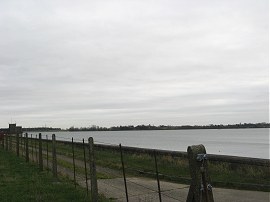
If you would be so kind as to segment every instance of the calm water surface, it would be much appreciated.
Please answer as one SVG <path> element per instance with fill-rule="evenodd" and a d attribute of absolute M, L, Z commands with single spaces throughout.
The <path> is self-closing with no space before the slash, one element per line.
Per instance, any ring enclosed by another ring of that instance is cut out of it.
<path fill-rule="evenodd" d="M 77 142 L 82 140 L 83 137 L 86 141 L 89 137 L 93 137 L 96 143 L 109 144 L 118 144 L 120 143 L 124 146 L 131 146 L 145 148 L 149 148 L 180 151 L 185 151 L 189 145 L 203 144 L 206 148 L 207 153 L 216 154 L 240 156 L 260 158 L 264 158 L 269 159 L 269 128 L 264 129 L 220 129 L 187 130 L 170 130 L 136 131 L 108 131 L 86 132 L 55 132 L 57 140 L 64 140 L 69 141 L 73 137 Z M 51 137 L 52 132 L 42 132 L 43 136 L 47 135 Z M 38 134 L 34 132 L 28 134 Z"/>

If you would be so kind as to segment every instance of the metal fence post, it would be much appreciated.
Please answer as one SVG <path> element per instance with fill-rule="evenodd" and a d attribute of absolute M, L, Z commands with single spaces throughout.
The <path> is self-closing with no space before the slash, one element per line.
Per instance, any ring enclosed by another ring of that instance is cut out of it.
<path fill-rule="evenodd" d="M 123 156 L 122 151 L 122 147 L 120 143 L 119 146 L 121 158 L 122 167 L 124 182 L 125 187 L 126 201 L 128 202 L 129 201 L 128 196 L 127 186 L 126 179 L 125 170 Z"/>
<path fill-rule="evenodd" d="M 161 193 L 160 184 L 159 175 L 157 163 L 156 152 L 156 150 L 154 150 L 154 156 L 155 164 L 156 176 L 158 187 L 159 201 L 162 202 Z"/>
<path fill-rule="evenodd" d="M 212 188 L 210 184 L 210 178 L 208 174 L 207 158 L 206 153 L 205 147 L 202 145 L 192 145 L 194 146 L 189 146 L 187 150 L 188 155 L 189 163 L 191 178 L 191 183 L 188 194 L 186 202 L 214 202 L 212 190 Z"/>
<path fill-rule="evenodd" d="M 43 134 L 39 133 L 39 167 L 40 171 L 43 171 L 43 160 L 42 145 L 42 135 Z"/>
<path fill-rule="evenodd" d="M 26 158 L 26 162 L 29 162 L 29 152 L 28 139 L 28 133 L 26 133 L 25 136 L 25 143 L 26 149 L 25 147 L 26 151 L 25 149 Z"/>
<path fill-rule="evenodd" d="M 98 201 L 98 187 L 97 182 L 96 167 L 95 163 L 94 148 L 94 142 L 92 137 L 89 137 L 88 141 L 89 147 L 89 162 L 90 170 L 91 186 L 91 193 L 92 201 Z"/>
<path fill-rule="evenodd" d="M 52 167 L 53 175 L 55 179 L 56 181 L 57 179 L 57 165 L 56 150 L 56 141 L 55 134 L 52 134 L 52 158 L 53 156 Z"/>

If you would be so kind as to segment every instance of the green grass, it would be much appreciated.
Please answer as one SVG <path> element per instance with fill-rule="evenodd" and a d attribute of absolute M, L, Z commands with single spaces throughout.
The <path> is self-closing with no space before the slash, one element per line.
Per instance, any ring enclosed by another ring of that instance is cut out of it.
<path fill-rule="evenodd" d="M 209 162 L 209 173 L 212 180 L 212 184 L 215 186 L 222 187 L 245 189 L 268 191 L 270 191 L 270 176 L 269 167 L 254 166 L 248 165 L 233 164 L 220 162 L 214 163 Z M 157 158 L 158 169 L 160 174 L 161 174 L 160 179 L 182 183 L 189 183 L 190 176 L 188 160 L 185 158 L 158 155 Z M 146 154 L 128 153 L 124 151 L 123 156 L 127 174 L 134 176 L 145 176 L 153 178 L 155 177 L 155 164 L 153 156 Z M 122 168 L 120 156 L 120 152 L 115 150 L 107 149 L 101 149 L 95 148 L 95 159 L 97 165 L 114 169 L 121 170 Z M 72 157 L 72 148 L 70 143 L 68 144 L 57 142 L 57 153 L 71 157 Z M 83 160 L 83 146 L 74 145 L 75 157 L 77 159 Z M 255 186 L 256 184 L 267 185 L 268 187 Z M 46 144 L 44 141 L 43 149 L 46 149 Z M 49 141 L 49 152 L 51 149 L 51 144 Z M 110 176 L 103 176 L 105 178 L 110 178 Z M 88 154 L 88 150 L 86 148 L 86 154 Z M 102 173 L 100 173 L 101 178 L 102 178 Z M 70 167 L 72 165 L 65 165 Z M 251 186 L 247 185 L 251 183 Z"/>
<path fill-rule="evenodd" d="M 7 152 L 0 148 L 0 200 L 3 201 L 13 202 L 32 201 L 77 201 L 90 201 L 89 197 L 86 196 L 86 191 L 82 188 L 75 188 L 71 181 L 65 178 L 61 178 L 56 182 L 51 174 L 46 171 L 40 172 L 37 166 L 32 164 L 25 163 L 24 159 L 20 158 L 16 156 L 12 153 Z M 100 198 L 101 201 L 109 201 L 104 198 Z"/>
<path fill-rule="evenodd" d="M 214 163 L 209 162 L 209 173 L 212 180 L 212 185 L 220 187 L 246 189 L 266 191 L 270 191 L 269 187 L 270 183 L 270 175 L 268 167 L 223 163 L 222 162 Z M 159 156 L 158 154 L 157 159 L 158 168 L 160 175 L 161 173 L 160 179 L 182 183 L 189 183 L 190 176 L 188 160 L 185 158 L 166 156 Z M 127 153 L 123 153 L 124 160 L 127 174 L 135 176 L 145 176 L 155 178 L 155 164 L 153 156 L 146 154 Z M 122 169 L 120 155 L 119 151 L 107 149 L 96 149 L 95 151 L 96 165 L 102 166 L 119 170 Z M 72 157 L 71 146 L 67 144 L 57 143 L 57 152 Z M 83 151 L 82 147 L 76 146 L 75 149 L 75 157 L 79 159 L 83 160 Z M 257 186 L 255 184 L 268 185 L 268 188 Z"/>

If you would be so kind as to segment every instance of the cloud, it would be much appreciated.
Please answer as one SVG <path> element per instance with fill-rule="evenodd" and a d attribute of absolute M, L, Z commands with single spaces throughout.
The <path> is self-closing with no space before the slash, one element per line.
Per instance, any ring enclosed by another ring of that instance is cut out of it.
<path fill-rule="evenodd" d="M 268 1 L 264 0 L 258 2 L 251 0 L 223 1 L 155 1 L 80 1 L 76 2 L 59 0 L 42 2 L 13 0 L 0 2 L 0 93 L 1 127 L 5 127 L 11 117 L 23 126 L 36 126 L 45 124 L 58 127 L 85 126 L 94 124 L 104 126 L 132 124 L 195 124 L 253 122 L 268 121 L 269 102 L 268 53 Z"/>

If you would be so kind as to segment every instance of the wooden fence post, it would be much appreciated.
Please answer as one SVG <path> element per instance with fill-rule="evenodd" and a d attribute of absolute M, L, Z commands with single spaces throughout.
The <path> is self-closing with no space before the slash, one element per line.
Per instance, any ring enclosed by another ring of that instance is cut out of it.
<path fill-rule="evenodd" d="M 97 183 L 96 168 L 95 162 L 94 149 L 94 142 L 92 137 L 89 137 L 88 141 L 89 145 L 89 162 L 90 170 L 91 186 L 91 193 L 92 201 L 98 201 L 98 187 Z"/>
<path fill-rule="evenodd" d="M 85 179 L 86 185 L 87 197 L 88 195 L 88 179 L 87 172 L 86 157 L 85 146 L 84 137 L 83 139 L 83 153 L 84 155 L 83 154 L 84 158 L 85 174 Z"/>
<path fill-rule="evenodd" d="M 47 170 L 49 170 L 48 162 L 49 158 L 48 151 L 48 135 L 46 135 L 46 154 L 47 166 Z"/>
<path fill-rule="evenodd" d="M 73 164 L 73 176 L 75 188 L 76 188 L 76 171 L 75 160 L 74 145 L 74 141 L 72 136 L 72 150 Z"/>
<path fill-rule="evenodd" d="M 8 134 L 6 134 L 5 137 L 5 148 L 7 152 L 8 150 Z"/>
<path fill-rule="evenodd" d="M 40 171 L 43 171 L 43 160 L 42 145 L 42 135 L 43 134 L 39 133 L 39 167 Z"/>
<path fill-rule="evenodd" d="M 21 152 L 21 156 L 23 156 L 23 141 L 22 143 L 23 139 L 23 134 L 21 134 L 20 137 L 20 144 Z"/>
<path fill-rule="evenodd" d="M 17 132 L 16 137 L 16 153 L 18 157 L 19 155 L 19 135 Z"/>
<path fill-rule="evenodd" d="M 29 162 L 29 151 L 28 138 L 28 133 L 26 133 L 25 136 L 25 142 L 26 140 L 25 144 L 26 148 L 25 149 L 26 158 L 26 162 Z"/>
<path fill-rule="evenodd" d="M 31 148 L 32 160 L 34 163 L 34 155 L 33 150 L 34 146 L 33 141 L 33 137 L 31 133 Z"/>
<path fill-rule="evenodd" d="M 187 150 L 188 155 L 189 163 L 191 178 L 191 184 L 189 189 L 188 196 L 186 202 L 214 202 L 212 190 L 212 188 L 210 184 L 210 178 L 208 174 L 207 156 L 206 153 L 205 147 L 202 145 L 192 145 L 194 146 L 189 146 Z"/>
<path fill-rule="evenodd" d="M 35 137 L 35 157 L 36 163 L 38 163 L 38 159 L 37 150 L 37 134 Z"/>
<path fill-rule="evenodd" d="M 1 142 L 2 144 L 3 149 L 4 149 L 4 145 L 5 135 L 3 135 L 3 137 L 1 138 L 3 138 Z"/>
<path fill-rule="evenodd" d="M 57 179 L 57 165 L 56 150 L 56 141 L 55 134 L 52 134 L 52 158 L 53 156 L 52 167 L 53 175 L 55 179 L 56 181 Z"/>
<path fill-rule="evenodd" d="M 12 135 L 10 133 L 9 138 L 9 149 L 12 153 Z"/>

